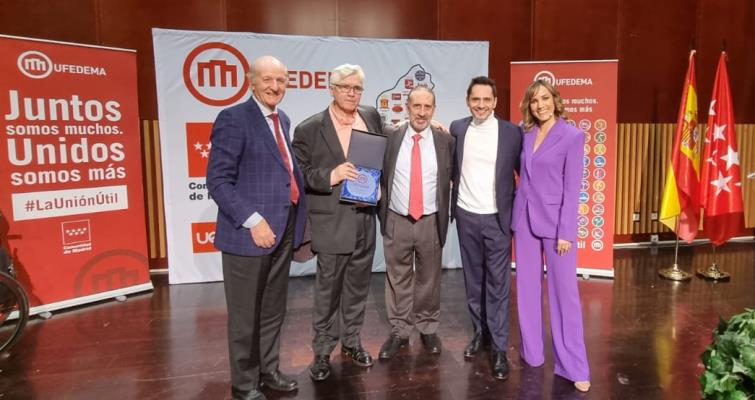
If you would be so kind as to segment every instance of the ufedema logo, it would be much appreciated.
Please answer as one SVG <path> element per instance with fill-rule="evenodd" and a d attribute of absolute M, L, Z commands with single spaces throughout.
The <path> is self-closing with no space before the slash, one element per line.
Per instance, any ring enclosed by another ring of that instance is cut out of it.
<path fill-rule="evenodd" d="M 551 85 L 555 85 L 556 84 L 556 80 L 555 76 L 552 72 L 545 70 L 544 70 L 537 73 L 534 78 L 533 81 L 537 81 L 539 80 L 544 81 L 549 84 Z"/>
<path fill-rule="evenodd" d="M 106 70 L 102 67 L 71 64 L 54 63 L 51 58 L 44 53 L 34 50 L 29 50 L 20 54 L 17 60 L 17 67 L 22 74 L 33 79 L 42 79 L 50 76 L 52 72 L 74 74 L 107 76 Z"/>
<path fill-rule="evenodd" d="M 565 78 L 557 78 L 553 72 L 547 70 L 543 70 L 538 72 L 534 75 L 533 81 L 543 81 L 551 85 L 559 87 L 562 86 L 574 86 L 593 85 L 592 78 L 575 78 L 571 77 Z"/>
<path fill-rule="evenodd" d="M 192 96 L 202 103 L 213 106 L 225 106 L 230 105 L 241 99 L 246 93 L 249 87 L 249 83 L 245 76 L 250 67 L 247 60 L 239 50 L 228 44 L 217 42 L 210 42 L 198 46 L 187 55 L 183 65 L 183 77 L 185 86 Z"/>
<path fill-rule="evenodd" d="M 17 60 L 17 65 L 21 73 L 30 78 L 37 79 L 41 79 L 50 75 L 53 70 L 53 64 L 50 58 L 42 52 L 36 51 L 26 51 L 19 56 Z"/>

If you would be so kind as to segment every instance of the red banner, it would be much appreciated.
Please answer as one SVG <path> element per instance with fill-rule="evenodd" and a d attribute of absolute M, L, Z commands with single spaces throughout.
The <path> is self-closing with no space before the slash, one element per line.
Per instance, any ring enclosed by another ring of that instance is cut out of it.
<path fill-rule="evenodd" d="M 536 79 L 546 80 L 557 87 L 561 95 L 570 122 L 585 131 L 584 166 L 579 203 L 578 230 L 578 267 L 582 272 L 613 277 L 613 251 L 615 183 L 617 83 L 617 60 L 602 61 L 513 62 L 511 66 L 511 84 L 510 113 L 513 123 L 521 122 L 520 102 L 528 85 Z"/>
<path fill-rule="evenodd" d="M 1 130 L 3 144 L 0 148 L 0 207 L 2 218 L 0 237 L 13 254 L 21 283 L 28 293 L 33 305 L 47 310 L 99 299 L 102 293 L 119 294 L 152 288 L 148 274 L 136 77 L 136 53 L 131 51 L 4 36 L 0 36 L 0 107 L 3 117 Z"/>

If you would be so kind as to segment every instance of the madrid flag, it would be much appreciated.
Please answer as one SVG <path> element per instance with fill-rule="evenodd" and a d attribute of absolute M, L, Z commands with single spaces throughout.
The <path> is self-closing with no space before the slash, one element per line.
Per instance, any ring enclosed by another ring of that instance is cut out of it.
<path fill-rule="evenodd" d="M 735 123 L 726 63 L 726 53 L 722 52 L 719 61 L 712 94 L 706 131 L 704 155 L 701 176 L 700 202 L 704 210 L 704 231 L 716 247 L 744 230 L 744 219 L 740 169 L 735 130 Z"/>
<path fill-rule="evenodd" d="M 677 236 L 688 242 L 692 242 L 697 234 L 699 223 L 699 211 L 700 207 L 698 193 L 700 170 L 700 137 L 697 125 L 697 116 L 698 112 L 696 87 L 694 49 L 689 54 L 689 62 L 682 95 L 672 153 L 672 159 L 667 172 L 659 219 L 665 225 L 676 232 Z M 676 224 L 678 219 L 678 230 Z"/>

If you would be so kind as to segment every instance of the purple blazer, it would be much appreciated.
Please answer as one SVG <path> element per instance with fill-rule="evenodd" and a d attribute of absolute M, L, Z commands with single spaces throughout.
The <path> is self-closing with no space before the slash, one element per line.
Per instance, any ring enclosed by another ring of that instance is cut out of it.
<path fill-rule="evenodd" d="M 221 251 L 243 256 L 260 256 L 272 253 L 279 245 L 286 227 L 290 205 L 290 175 L 278 148 L 277 143 L 257 103 L 250 97 L 247 101 L 222 110 L 214 122 L 210 139 L 212 145 L 207 168 L 207 183 L 210 194 L 218 206 L 216 233 L 214 241 L 215 247 Z M 274 247 L 267 249 L 256 246 L 248 229 L 242 225 L 254 212 L 258 212 L 268 223 L 276 236 Z M 294 238 L 294 247 L 298 247 L 302 240 L 307 213 L 303 178 L 289 144 L 288 151 L 292 153 L 293 172 L 300 190 Z M 289 142 L 290 119 L 282 110 L 278 109 L 283 136 Z"/>
<path fill-rule="evenodd" d="M 584 145 L 584 132 L 572 126 L 562 119 L 558 119 L 536 152 L 533 152 L 535 138 L 539 128 L 535 127 L 530 131 L 525 133 L 521 155 L 521 168 L 520 179 L 513 206 L 512 229 L 516 231 L 520 223 L 524 222 L 525 211 L 529 217 L 532 233 L 538 237 L 576 241 L 579 192 L 583 167 Z"/>

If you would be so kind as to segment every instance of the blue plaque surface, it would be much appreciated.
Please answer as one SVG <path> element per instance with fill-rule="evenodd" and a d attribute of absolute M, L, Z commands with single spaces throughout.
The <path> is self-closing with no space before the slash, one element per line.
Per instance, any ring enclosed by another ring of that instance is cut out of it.
<path fill-rule="evenodd" d="M 358 178 L 352 181 L 348 180 L 344 181 L 342 188 L 340 199 L 344 201 L 376 205 L 378 200 L 379 184 L 381 173 L 379 169 L 357 166 Z"/>

